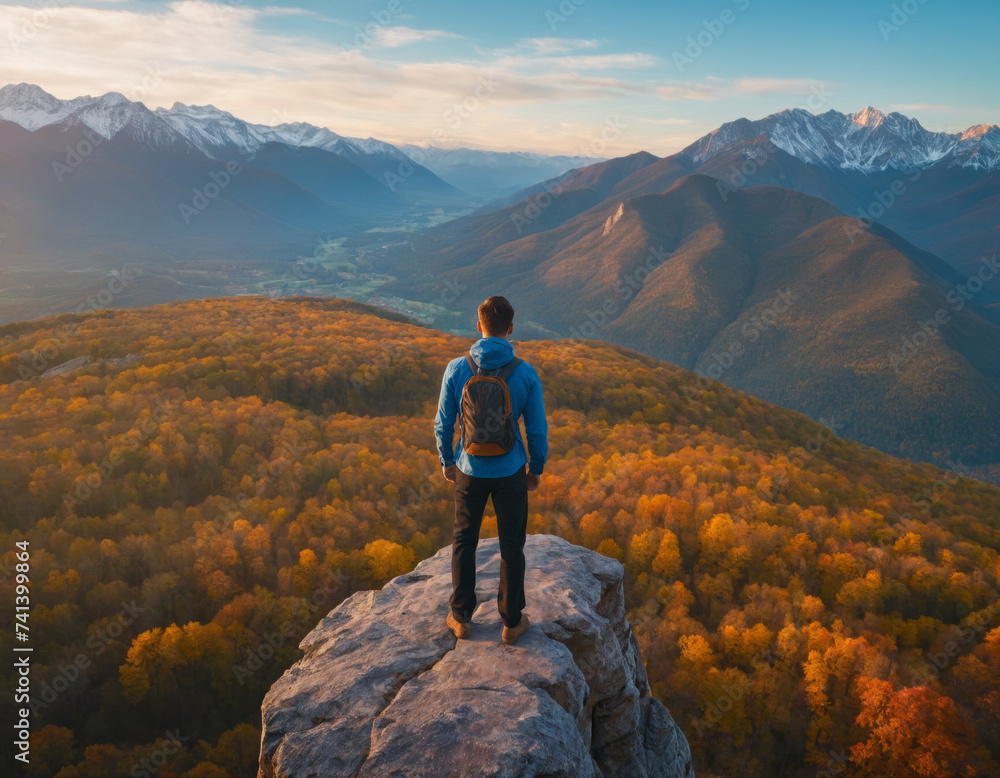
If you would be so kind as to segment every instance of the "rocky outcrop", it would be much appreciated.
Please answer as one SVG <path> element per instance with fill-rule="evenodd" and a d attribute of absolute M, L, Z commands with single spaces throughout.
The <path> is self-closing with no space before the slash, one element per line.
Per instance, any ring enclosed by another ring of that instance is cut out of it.
<path fill-rule="evenodd" d="M 127 365 L 143 357 L 139 354 L 129 354 L 124 357 L 99 360 L 95 360 L 89 356 L 82 356 L 71 359 L 61 364 L 48 369 L 39 376 L 43 379 L 48 379 L 69 373 L 82 367 L 103 364 L 112 367 L 117 367 Z"/>
<path fill-rule="evenodd" d="M 638 645 L 625 616 L 622 566 L 616 561 L 549 535 L 529 535 L 526 544 L 526 598 L 531 627 L 512 647 L 499 641 L 502 626 L 496 606 L 500 558 L 497 539 L 482 539 L 477 554 L 477 606 L 469 639 L 458 640 L 445 624 L 451 591 L 450 545 L 377 591 L 357 592 L 332 611 L 299 644 L 306 654 L 272 686 L 263 703 L 259 778 L 299 778 L 345 776 L 567 776 L 694 776 L 688 742 L 663 705 L 651 696 Z"/>
<path fill-rule="evenodd" d="M 611 216 L 609 216 L 605 222 L 604 228 L 602 233 L 602 237 L 606 236 L 617 221 L 621 219 L 624 214 L 624 202 L 621 202 L 616 212 Z"/>

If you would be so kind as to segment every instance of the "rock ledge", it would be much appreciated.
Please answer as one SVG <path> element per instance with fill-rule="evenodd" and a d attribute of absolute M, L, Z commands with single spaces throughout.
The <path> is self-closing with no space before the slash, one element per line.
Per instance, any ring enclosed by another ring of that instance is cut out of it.
<path fill-rule="evenodd" d="M 477 608 L 470 638 L 458 641 L 445 624 L 451 587 L 450 545 L 377 591 L 356 592 L 330 613 L 299 644 L 306 654 L 273 685 L 263 703 L 259 778 L 414 776 L 563 776 L 575 778 L 606 776 L 694 776 L 688 742 L 664 706 L 651 695 L 635 637 L 625 617 L 622 566 L 616 561 L 551 535 L 529 535 L 526 544 L 526 597 L 531 626 L 513 647 L 499 641 L 502 625 L 495 605 L 500 561 L 497 539 L 482 539 L 477 554 Z"/>

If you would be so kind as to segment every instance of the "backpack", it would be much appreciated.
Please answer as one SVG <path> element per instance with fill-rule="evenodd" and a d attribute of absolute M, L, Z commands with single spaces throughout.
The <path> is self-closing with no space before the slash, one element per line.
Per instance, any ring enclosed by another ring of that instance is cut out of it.
<path fill-rule="evenodd" d="M 467 454 L 481 456 L 503 455 L 512 450 L 516 441 L 517 421 L 513 416 L 510 395 L 507 380 L 513 371 L 523 360 L 515 357 L 497 370 L 487 371 L 477 365 L 469 352 L 465 357 L 474 373 L 464 385 L 461 398 L 460 429 L 462 445 Z"/>

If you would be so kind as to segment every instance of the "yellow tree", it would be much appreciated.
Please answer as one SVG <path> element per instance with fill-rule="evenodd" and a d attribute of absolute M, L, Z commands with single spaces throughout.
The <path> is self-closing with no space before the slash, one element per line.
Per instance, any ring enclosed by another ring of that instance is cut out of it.
<path fill-rule="evenodd" d="M 412 569 L 415 563 L 415 554 L 412 550 L 394 542 L 380 539 L 367 544 L 364 548 L 365 553 L 369 556 L 369 569 L 374 582 L 382 582 L 407 572 Z"/>

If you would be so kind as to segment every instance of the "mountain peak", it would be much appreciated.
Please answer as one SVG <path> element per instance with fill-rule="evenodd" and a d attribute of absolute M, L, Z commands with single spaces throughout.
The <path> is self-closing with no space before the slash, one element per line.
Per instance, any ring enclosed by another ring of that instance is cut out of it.
<path fill-rule="evenodd" d="M 799 107 L 795 107 L 781 110 L 772 116 L 782 116 L 801 117 L 808 118 L 815 115 L 803 108 Z M 750 121 L 744 118 L 738 121 Z"/>
<path fill-rule="evenodd" d="M 483 754 L 506 775 L 544 776 L 656 775 L 665 778 L 694 778 L 689 742 L 662 703 L 652 696 L 636 638 L 626 617 L 621 563 L 552 535 L 528 534 L 524 551 L 529 563 L 527 614 L 532 625 L 513 647 L 499 641 L 502 624 L 493 598 L 481 597 L 469 639 L 457 640 L 445 625 L 451 590 L 451 545 L 376 591 L 358 592 L 333 609 L 299 645 L 306 654 L 271 687 L 263 702 L 260 775 L 368 775 L 439 774 L 443 754 L 454 776 L 481 775 Z M 477 550 L 477 590 L 496 590 L 501 569 L 498 539 L 482 539 Z"/>
<path fill-rule="evenodd" d="M 59 102 L 57 98 L 36 85 L 22 82 L 17 84 L 8 84 L 0 88 L 0 105 L 6 105 L 16 103 L 52 103 Z"/>
<path fill-rule="evenodd" d="M 325 130 L 332 132 L 327 128 L 322 128 L 303 121 L 293 121 L 289 122 L 284 122 L 273 125 L 260 125 L 263 126 L 269 126 L 275 129 L 281 129 L 300 130 L 304 129 L 309 130 Z"/>
<path fill-rule="evenodd" d="M 960 140 L 969 140 L 979 138 L 995 130 L 1000 130 L 1000 125 L 996 124 L 980 124 L 969 127 L 959 135 Z"/>
<path fill-rule="evenodd" d="M 850 115 L 850 118 L 854 124 L 867 127 L 877 127 L 885 121 L 886 115 L 876 108 L 868 105 L 863 110 Z"/>
<path fill-rule="evenodd" d="M 6 85 L 0 89 L 0 118 L 18 124 L 28 130 L 33 131 L 43 126 L 62 120 L 78 107 L 92 100 L 89 96 L 76 98 L 72 100 L 61 100 L 50 94 L 37 85 L 24 83 Z"/>
<path fill-rule="evenodd" d="M 233 118 L 233 114 L 224 110 L 218 108 L 211 104 L 199 105 L 190 105 L 177 101 L 168 109 L 157 109 L 157 112 L 170 113 L 179 113 L 192 115 L 213 116 L 219 116 Z"/>
<path fill-rule="evenodd" d="M 99 97 L 96 101 L 98 105 L 106 105 L 110 106 L 117 105 L 132 105 L 132 101 L 120 92 L 107 92 Z"/>

